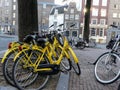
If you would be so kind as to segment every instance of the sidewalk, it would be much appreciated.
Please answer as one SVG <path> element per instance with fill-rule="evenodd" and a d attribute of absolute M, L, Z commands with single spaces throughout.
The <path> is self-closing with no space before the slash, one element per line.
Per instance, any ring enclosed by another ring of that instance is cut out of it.
<path fill-rule="evenodd" d="M 97 58 L 97 57 L 101 55 L 102 53 L 107 51 L 107 49 L 90 48 L 86 48 L 82 50 L 81 50 L 74 48 L 74 50 L 76 54 L 79 59 L 79 63 L 81 70 L 81 74 L 82 75 L 78 76 L 73 72 L 73 70 L 69 72 L 71 73 L 66 74 L 62 73 L 60 75 L 60 79 L 57 75 L 56 78 L 54 75 L 51 79 L 51 80 L 46 86 L 43 90 L 117 90 L 118 84 L 119 86 L 120 81 L 117 81 L 114 83 L 107 85 L 100 84 L 100 83 L 96 81 L 94 74 L 94 66 L 89 64 L 88 62 L 94 62 Z M 4 79 L 2 75 L 2 71 L 0 69 L 0 90 L 8 90 L 9 87 L 9 90 L 17 90 L 17 89 L 12 87 L 5 83 Z M 1 52 L 0 54 L 1 58 L 3 54 Z M 59 80 L 56 84 L 55 81 L 57 80 L 59 79 Z M 0 63 L 0 67 L 1 69 L 1 65 Z"/>
<path fill-rule="evenodd" d="M 88 63 L 89 62 L 94 62 L 102 53 L 108 51 L 105 49 L 98 49 L 90 48 L 86 48 L 83 50 L 75 50 L 75 52 L 79 59 L 79 63 L 81 68 L 81 74 L 82 75 L 78 76 L 72 71 L 70 72 L 69 83 L 68 90 L 117 90 L 118 86 L 120 82 L 118 81 L 117 81 L 114 83 L 106 85 L 100 84 L 100 83 L 96 81 L 94 74 L 94 66 Z"/>

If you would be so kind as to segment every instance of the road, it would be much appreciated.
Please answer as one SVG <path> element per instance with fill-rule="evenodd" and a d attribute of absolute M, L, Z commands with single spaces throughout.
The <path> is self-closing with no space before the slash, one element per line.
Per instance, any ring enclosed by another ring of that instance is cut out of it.
<path fill-rule="evenodd" d="M 13 36 L 9 37 L 11 36 L 0 36 L 0 51 L 5 50 L 8 48 L 8 44 L 13 41 L 17 41 L 18 40 L 17 36 L 11 37 Z"/>

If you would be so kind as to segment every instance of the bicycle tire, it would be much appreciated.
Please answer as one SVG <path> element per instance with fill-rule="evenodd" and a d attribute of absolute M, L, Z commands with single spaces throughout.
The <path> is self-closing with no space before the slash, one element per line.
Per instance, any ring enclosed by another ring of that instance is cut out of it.
<path fill-rule="evenodd" d="M 24 55 L 26 54 L 21 54 L 15 61 L 12 72 L 13 76 L 14 82 L 16 86 L 19 90 L 27 90 L 31 89 L 38 90 L 42 89 L 46 84 L 48 81 L 50 76 L 48 75 L 41 75 L 39 74 L 38 76 L 38 72 L 33 72 L 31 67 L 25 68 L 27 69 L 23 68 L 23 65 L 25 64 L 22 60 L 27 57 Z M 36 50 L 32 50 L 32 53 L 33 57 L 31 55 L 31 59 L 33 58 L 33 63 L 35 59 L 36 60 L 41 54 L 42 56 L 42 52 Z M 47 59 L 45 56 L 44 59 Z M 33 55 L 35 54 L 36 56 Z M 18 71 L 17 69 L 18 66 Z M 22 81 L 20 80 L 23 79 Z M 28 76 L 27 74 L 28 72 Z M 43 79 L 43 83 L 42 81 Z"/>
<path fill-rule="evenodd" d="M 60 34 L 59 33 L 56 37 L 60 45 L 63 46 L 64 44 L 64 39 L 62 35 Z"/>
<path fill-rule="evenodd" d="M 13 60 L 16 54 L 14 53 L 17 52 L 17 48 L 15 51 L 11 51 L 6 57 L 4 61 L 2 66 L 3 74 L 4 77 L 7 83 L 13 86 L 15 86 L 14 82 L 13 81 L 12 74 L 12 70 L 14 62 Z"/>
<path fill-rule="evenodd" d="M 101 57 L 99 57 L 98 61 L 96 63 L 94 71 L 95 79 L 96 77 L 97 81 L 103 84 L 110 84 L 114 82 L 118 79 L 120 74 L 120 69 L 119 71 L 120 67 L 119 64 L 120 66 L 120 58 L 117 53 L 114 52 L 110 53 L 112 52 L 108 52 L 103 54 L 102 53 Z M 112 56 L 109 56 L 110 55 Z"/>
<path fill-rule="evenodd" d="M 76 55 L 73 51 L 71 52 L 69 49 L 68 51 L 70 58 L 71 63 L 71 67 L 73 67 L 73 69 L 77 75 L 80 75 L 81 74 L 81 70 L 78 62 L 75 62 L 74 57 L 78 57 Z M 73 54 L 71 53 L 73 52 Z"/>
<path fill-rule="evenodd" d="M 66 55 L 64 55 L 60 64 L 60 70 L 64 72 L 64 71 L 68 71 L 71 70 L 71 64 L 70 59 L 68 59 Z M 56 50 L 55 50 L 58 56 L 59 57 L 62 52 L 62 49 L 59 47 L 57 47 Z M 57 59 L 58 59 L 58 58 L 57 57 Z"/>

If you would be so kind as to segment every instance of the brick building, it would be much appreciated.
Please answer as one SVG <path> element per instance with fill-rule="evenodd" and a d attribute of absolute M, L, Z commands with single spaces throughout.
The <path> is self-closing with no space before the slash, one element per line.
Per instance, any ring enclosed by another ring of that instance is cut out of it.
<path fill-rule="evenodd" d="M 112 38 L 113 38 L 118 34 L 120 34 L 120 0 L 110 0 L 109 6 L 108 19 L 108 24 L 109 28 L 107 34 L 107 42 Z M 113 27 L 109 27 L 112 25 L 113 25 Z"/>
<path fill-rule="evenodd" d="M 89 38 L 95 41 L 96 42 L 101 43 L 105 43 L 106 41 L 106 33 L 108 26 L 108 18 L 109 20 L 108 16 L 109 16 L 108 12 L 109 8 L 109 4 L 110 0 L 92 0 L 91 7 L 90 22 L 90 33 Z M 81 19 L 81 24 L 82 22 L 81 27 L 81 33 L 82 31 L 81 35 L 83 35 L 84 25 L 84 17 L 85 11 L 87 11 L 85 8 L 85 1 L 87 0 L 82 0 Z"/>

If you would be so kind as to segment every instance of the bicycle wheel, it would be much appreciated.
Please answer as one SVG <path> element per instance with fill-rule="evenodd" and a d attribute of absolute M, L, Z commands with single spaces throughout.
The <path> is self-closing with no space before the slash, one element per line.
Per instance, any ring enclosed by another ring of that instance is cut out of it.
<path fill-rule="evenodd" d="M 19 58 L 17 58 L 14 64 L 13 71 L 13 75 L 14 83 L 15 83 L 17 88 L 21 90 L 39 90 L 44 87 L 49 79 L 49 75 L 43 75 L 39 74 L 38 76 L 38 72 L 33 72 L 34 67 L 33 69 L 33 67 L 29 66 L 25 68 L 24 66 L 26 66 L 26 63 L 28 59 L 29 58 L 33 63 L 37 60 L 35 59 L 38 59 L 38 57 L 41 57 L 42 53 L 42 52 L 34 50 L 30 51 L 32 50 L 29 51 L 28 49 L 28 53 L 26 53 L 28 56 L 28 58 L 27 58 L 25 54 L 20 55 Z M 42 61 L 46 61 L 43 63 L 48 63 L 47 59 L 45 56 Z"/>
<path fill-rule="evenodd" d="M 112 52 L 108 52 L 106 53 L 105 53 L 99 57 L 99 58 L 95 66 L 95 68 L 94 73 L 96 78 L 99 82 L 104 84 L 108 84 L 112 83 L 118 79 L 120 74 L 120 58 L 117 54 L 113 52 L 111 53 Z"/>
<path fill-rule="evenodd" d="M 68 71 L 71 70 L 71 64 L 70 60 L 65 57 L 63 57 L 63 58 L 60 65 L 60 69 L 64 72 L 64 71 Z"/>
<path fill-rule="evenodd" d="M 70 57 L 71 65 L 73 68 L 73 69 L 77 75 L 80 75 L 81 74 L 81 70 L 78 62 L 76 62 L 77 57 L 73 50 L 71 49 L 67 51 L 69 53 Z M 78 61 L 78 60 L 77 59 L 77 61 Z"/>
<path fill-rule="evenodd" d="M 67 58 L 66 55 L 63 55 L 62 62 L 61 60 L 60 66 L 60 70 L 64 72 L 64 71 L 68 71 L 71 70 L 71 66 L 70 59 Z M 57 61 L 62 52 L 62 49 L 59 47 L 58 46 L 55 50 L 58 58 L 57 57 Z"/>
<path fill-rule="evenodd" d="M 109 53 L 110 52 L 105 52 L 105 53 L 101 55 L 97 58 L 95 62 L 93 62 L 93 65 L 97 65 L 96 64 L 99 59 L 100 58 L 105 54 Z"/>
<path fill-rule="evenodd" d="M 6 57 L 2 66 L 3 71 L 3 75 L 7 83 L 13 86 L 15 86 L 14 82 L 13 81 L 12 74 L 12 70 L 14 62 L 13 60 L 15 56 L 18 51 L 17 49 L 12 51 L 11 51 Z"/>

